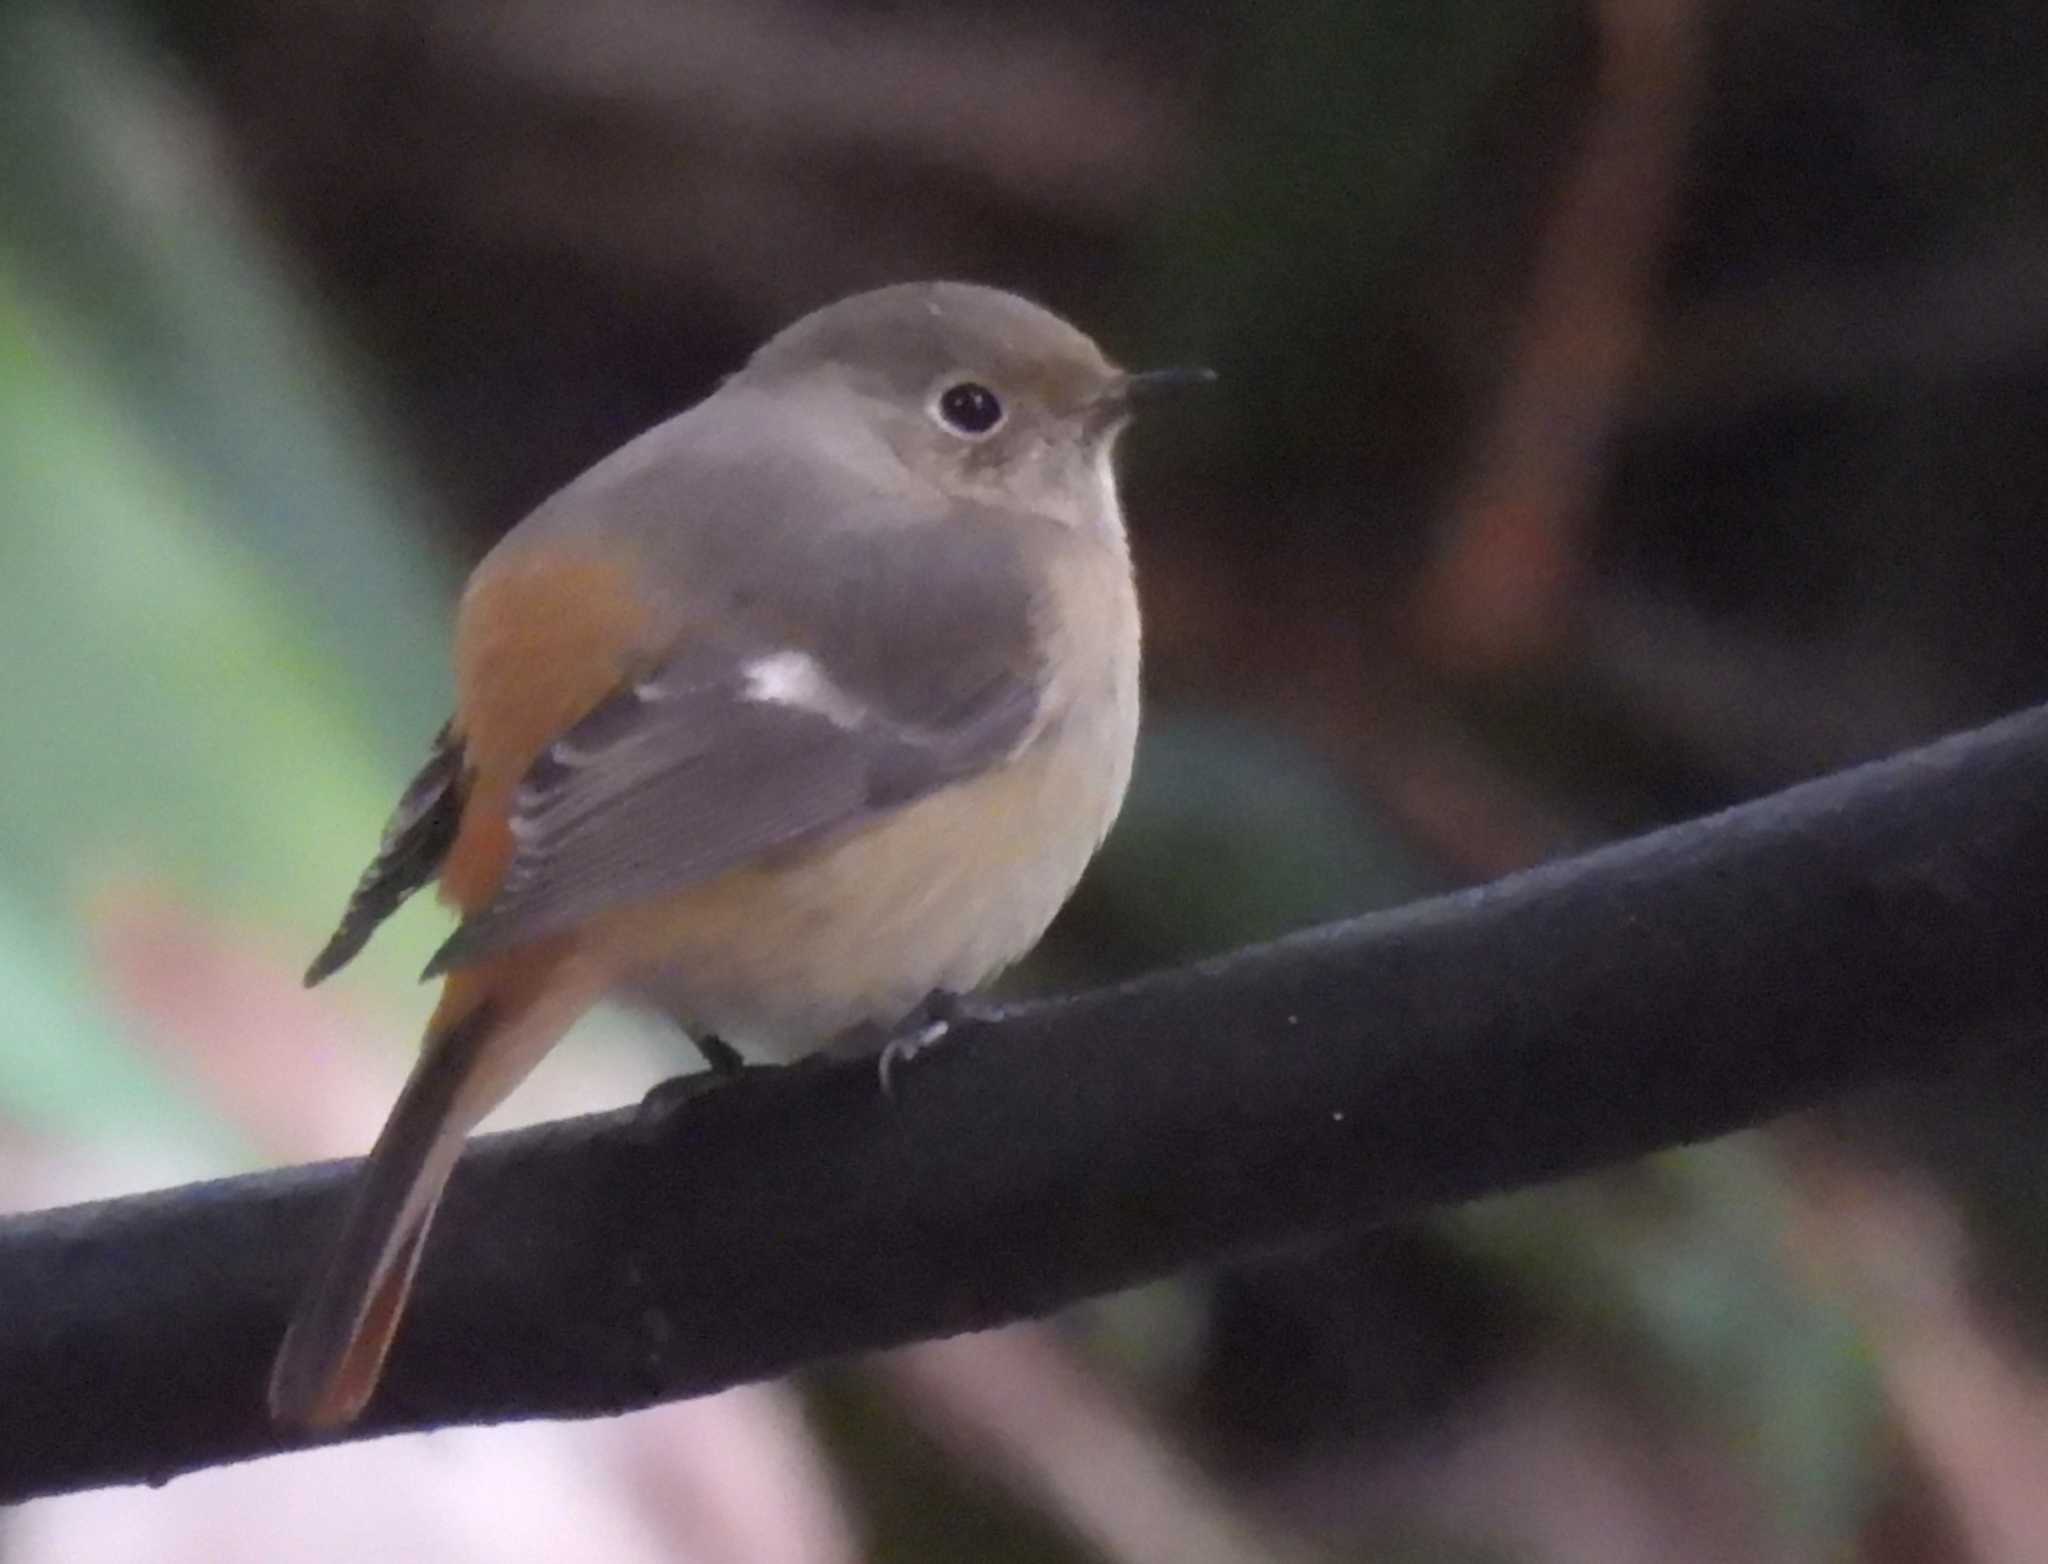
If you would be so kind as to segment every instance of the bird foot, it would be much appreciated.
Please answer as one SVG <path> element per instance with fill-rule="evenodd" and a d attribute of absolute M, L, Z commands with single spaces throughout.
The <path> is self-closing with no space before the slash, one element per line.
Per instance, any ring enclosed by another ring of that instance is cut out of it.
<path fill-rule="evenodd" d="M 745 1061 L 739 1051 L 732 1045 L 715 1035 L 707 1032 L 701 1036 L 693 1036 L 691 1040 L 708 1067 L 709 1073 L 723 1077 L 735 1076 L 745 1069 Z"/>
<path fill-rule="evenodd" d="M 935 990 L 909 1014 L 883 1042 L 877 1060 L 878 1078 L 883 1097 L 895 1100 L 895 1072 L 943 1041 L 958 1023 L 973 1019 L 973 1013 L 959 995 Z"/>
<path fill-rule="evenodd" d="M 885 1042 L 878 1056 L 878 1079 L 883 1096 L 893 1101 L 895 1095 L 894 1072 L 943 1040 L 951 1028 L 950 1022 L 943 1019 L 926 1020 L 914 1030 L 899 1030 Z"/>

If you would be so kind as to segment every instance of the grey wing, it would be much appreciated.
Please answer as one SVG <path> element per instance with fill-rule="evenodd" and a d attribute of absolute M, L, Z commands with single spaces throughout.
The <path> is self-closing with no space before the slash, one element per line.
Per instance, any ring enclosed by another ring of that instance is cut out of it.
<path fill-rule="evenodd" d="M 1044 682 L 1037 632 L 1041 604 L 1021 537 L 1037 522 L 856 481 L 755 407 L 720 394 L 616 453 L 533 514 L 500 547 L 510 555 L 600 526 L 643 562 L 642 582 L 680 653 L 609 698 L 542 753 L 518 789 L 512 810 L 513 858 L 496 897 L 466 920 L 428 966 L 434 974 L 575 926 L 604 910 L 679 890 L 778 849 L 818 839 L 976 773 L 1013 752 L 1039 719 Z"/>
<path fill-rule="evenodd" d="M 511 824 L 516 850 L 499 893 L 448 940 L 426 968 L 429 977 L 578 924 L 599 912 L 681 890 L 775 850 L 818 839 L 980 772 L 1010 754 L 1032 728 L 1041 692 L 1035 677 L 995 664 L 977 691 L 955 692 L 941 721 L 912 721 L 836 682 L 810 653 L 764 649 L 749 655 L 706 650 L 678 659 L 609 698 L 542 754 L 517 791 Z"/>
<path fill-rule="evenodd" d="M 462 748 L 449 725 L 440 730 L 429 758 L 406 789 L 385 827 L 379 849 L 354 890 L 337 929 L 306 971 L 304 982 L 313 987 L 344 966 L 359 953 L 380 923 L 417 889 L 435 876 L 455 838 L 461 814 Z"/>

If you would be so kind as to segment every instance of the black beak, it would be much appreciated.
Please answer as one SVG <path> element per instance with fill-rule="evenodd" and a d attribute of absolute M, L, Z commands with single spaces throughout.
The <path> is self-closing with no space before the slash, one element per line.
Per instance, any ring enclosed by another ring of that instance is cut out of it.
<path fill-rule="evenodd" d="M 1123 374 L 1101 389 L 1088 406 L 1090 420 L 1102 426 L 1120 422 L 1142 407 L 1185 390 L 1213 383 L 1217 377 L 1213 370 L 1196 367 L 1178 367 Z"/>
<path fill-rule="evenodd" d="M 1217 378 L 1215 370 L 1204 367 L 1172 367 L 1125 374 L 1111 389 L 1109 394 L 1120 406 L 1135 407 L 1188 390 L 1213 384 Z"/>

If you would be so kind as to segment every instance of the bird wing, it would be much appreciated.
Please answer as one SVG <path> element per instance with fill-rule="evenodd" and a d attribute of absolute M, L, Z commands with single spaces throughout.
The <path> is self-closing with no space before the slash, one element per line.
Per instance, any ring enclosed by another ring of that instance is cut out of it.
<path fill-rule="evenodd" d="M 773 571 L 749 570 L 744 580 L 701 568 L 690 577 L 704 610 L 689 617 L 681 649 L 618 688 L 542 750 L 511 797 L 512 859 L 490 899 L 473 910 L 428 966 L 430 976 L 577 925 L 601 912 L 679 890 L 776 851 L 821 840 L 990 768 L 1013 754 L 1040 722 L 1046 678 L 1034 628 L 1035 596 L 1009 530 L 984 513 L 940 511 L 889 526 L 816 529 L 791 537 Z"/>
<path fill-rule="evenodd" d="M 510 824 L 516 850 L 497 893 L 444 943 L 426 970 L 431 976 L 579 924 L 598 913 L 681 889 L 775 851 L 820 839 L 986 769 L 1012 752 L 1030 729 L 1039 698 L 1035 683 L 1000 679 L 946 727 L 919 727 L 868 705 L 832 683 L 808 653 L 780 650 L 742 659 L 699 654 L 683 657 L 614 694 L 542 753 L 516 792 Z"/>
<path fill-rule="evenodd" d="M 360 952 L 378 926 L 413 893 L 437 874 L 456 837 L 461 813 L 462 749 L 449 724 L 441 730 L 426 762 L 408 786 L 385 826 L 379 849 L 355 887 L 337 929 L 306 971 L 305 984 L 313 987 L 347 964 Z"/>

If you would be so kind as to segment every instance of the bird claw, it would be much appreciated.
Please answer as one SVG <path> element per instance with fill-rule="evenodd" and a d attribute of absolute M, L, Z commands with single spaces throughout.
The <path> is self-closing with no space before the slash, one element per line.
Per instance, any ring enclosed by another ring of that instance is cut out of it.
<path fill-rule="evenodd" d="M 934 1017 L 910 1030 L 900 1031 L 885 1042 L 878 1057 L 878 1077 L 883 1096 L 893 1102 L 895 1095 L 893 1074 L 896 1069 L 908 1063 L 941 1041 L 951 1029 L 951 1021 Z"/>

